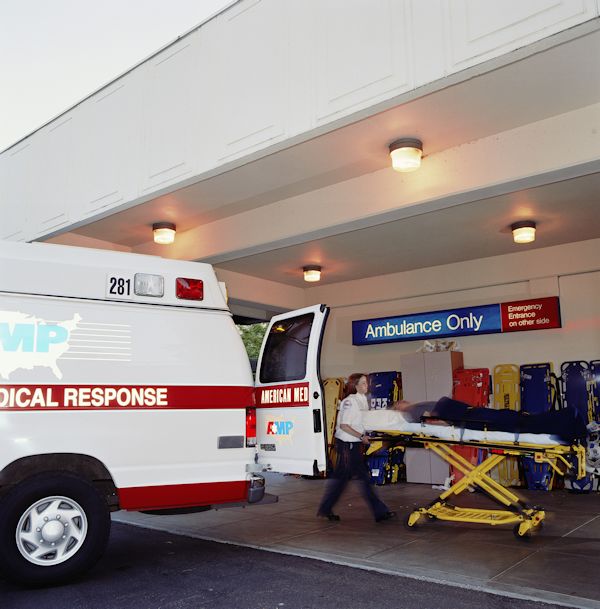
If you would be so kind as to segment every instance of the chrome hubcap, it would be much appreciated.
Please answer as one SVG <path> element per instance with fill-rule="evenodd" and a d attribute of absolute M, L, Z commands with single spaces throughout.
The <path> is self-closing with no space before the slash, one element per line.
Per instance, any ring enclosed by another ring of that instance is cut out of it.
<path fill-rule="evenodd" d="M 16 531 L 16 538 L 17 546 L 21 554 L 31 563 L 44 566 L 53 566 L 69 559 L 81 548 L 87 534 L 88 522 L 85 513 L 79 504 L 72 499 L 62 496 L 52 496 L 38 500 L 27 509 L 20 518 Z"/>

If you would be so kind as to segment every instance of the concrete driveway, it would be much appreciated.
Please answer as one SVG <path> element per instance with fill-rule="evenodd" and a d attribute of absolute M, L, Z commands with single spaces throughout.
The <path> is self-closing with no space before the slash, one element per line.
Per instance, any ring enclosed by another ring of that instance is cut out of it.
<path fill-rule="evenodd" d="M 226 508 L 193 514 L 173 516 L 156 516 L 117 511 L 113 516 L 115 521 L 210 540 L 316 559 L 339 564 L 490 592 L 507 596 L 581 607 L 600 609 L 600 589 L 596 559 L 600 554 L 600 494 L 576 495 L 561 491 L 519 491 L 530 503 L 543 506 L 547 513 L 545 527 L 529 541 L 516 540 L 510 528 L 434 521 L 409 531 L 404 525 L 404 517 L 416 506 L 425 505 L 440 493 L 426 485 L 400 483 L 379 488 L 378 492 L 388 505 L 399 513 L 398 519 L 376 524 L 355 487 L 351 485 L 336 508 L 342 521 L 335 523 L 316 518 L 315 513 L 326 482 L 269 473 L 266 490 L 279 496 L 277 503 L 244 507 Z M 489 507 L 489 500 L 480 493 L 473 493 L 466 497 L 468 505 Z"/>

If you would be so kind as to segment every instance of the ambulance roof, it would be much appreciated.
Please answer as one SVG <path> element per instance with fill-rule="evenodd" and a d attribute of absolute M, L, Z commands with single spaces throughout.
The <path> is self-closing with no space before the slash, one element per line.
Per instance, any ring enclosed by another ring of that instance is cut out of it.
<path fill-rule="evenodd" d="M 211 264 L 167 259 L 161 257 L 42 243 L 21 243 L 0 241 L 0 292 L 6 292 L 124 302 L 146 303 L 160 305 L 229 310 Z M 136 274 L 159 275 L 164 280 L 164 293 L 163 297 L 135 295 L 134 284 Z M 190 300 L 178 298 L 176 294 L 176 278 L 194 279 L 203 281 L 203 300 Z"/>

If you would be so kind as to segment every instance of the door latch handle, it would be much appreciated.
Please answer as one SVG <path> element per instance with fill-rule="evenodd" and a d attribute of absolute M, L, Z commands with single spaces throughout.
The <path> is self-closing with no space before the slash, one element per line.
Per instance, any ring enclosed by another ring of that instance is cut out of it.
<path fill-rule="evenodd" d="M 314 409 L 313 412 L 313 423 L 314 433 L 318 433 L 322 432 L 321 415 L 321 410 L 319 409 Z"/>

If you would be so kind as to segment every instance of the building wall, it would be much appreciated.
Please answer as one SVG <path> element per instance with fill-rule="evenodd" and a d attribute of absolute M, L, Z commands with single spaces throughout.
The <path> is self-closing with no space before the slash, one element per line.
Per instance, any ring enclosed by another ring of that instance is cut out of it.
<path fill-rule="evenodd" d="M 587 241 L 413 271 L 320 287 L 307 290 L 307 305 L 322 301 L 332 307 L 324 340 L 321 362 L 323 377 L 345 376 L 354 371 L 399 370 L 401 354 L 414 352 L 423 345 L 423 340 L 379 345 L 352 346 L 352 320 L 364 319 L 547 296 L 559 296 L 563 327 L 559 329 L 464 337 L 458 337 L 466 367 L 492 367 L 502 363 L 522 363 L 553 362 L 556 371 L 563 361 L 600 359 L 600 239 Z"/>
<path fill-rule="evenodd" d="M 0 239 L 34 240 L 148 200 L 177 188 L 216 174 L 299 139 L 308 138 L 398 103 L 404 94 L 599 16 L 597 0 L 504 0 L 500 3 L 463 0 L 330 0 L 326 2 L 291 0 L 242 0 L 197 29 L 162 50 L 0 155 L 0 205 L 9 212 L 0 227 Z"/>

